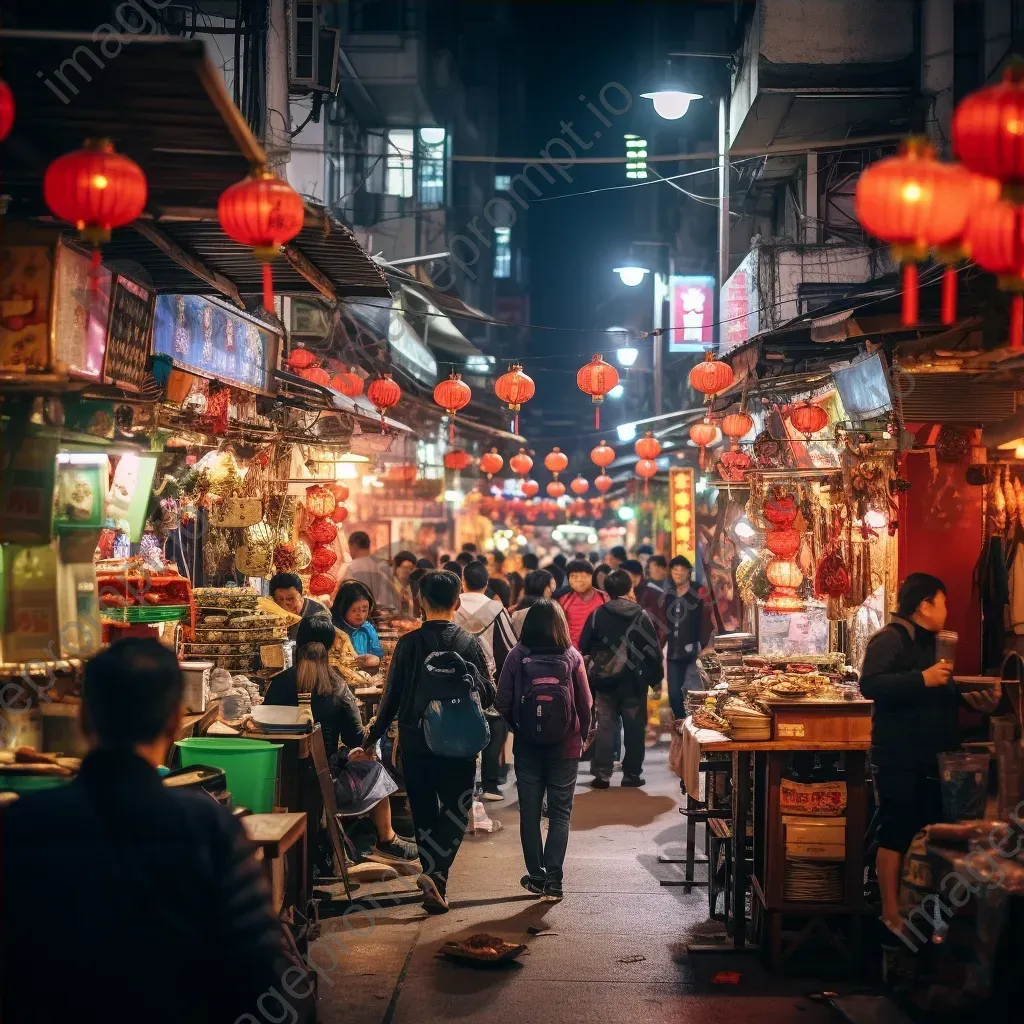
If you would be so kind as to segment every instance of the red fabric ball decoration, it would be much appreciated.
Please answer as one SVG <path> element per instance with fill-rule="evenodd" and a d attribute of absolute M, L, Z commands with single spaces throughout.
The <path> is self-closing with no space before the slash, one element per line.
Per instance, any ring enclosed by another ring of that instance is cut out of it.
<path fill-rule="evenodd" d="M 381 419 L 381 433 L 385 431 L 385 415 L 387 411 L 397 405 L 402 396 L 401 388 L 393 381 L 390 374 L 382 373 L 370 383 L 366 393 L 368 399 L 380 413 Z"/>
<path fill-rule="evenodd" d="M 509 463 L 509 468 L 518 475 L 525 476 L 529 473 L 534 464 L 532 458 L 528 455 L 524 449 L 520 449 L 518 453 L 510 458 Z"/>
<path fill-rule="evenodd" d="M 565 485 L 559 481 L 555 480 L 548 483 L 546 487 L 546 493 L 552 498 L 559 498 L 565 494 Z"/>
<path fill-rule="evenodd" d="M 827 412 L 820 406 L 809 403 L 802 403 L 792 408 L 789 415 L 790 421 L 796 430 L 805 435 L 815 434 L 829 424 L 829 418 Z"/>
<path fill-rule="evenodd" d="M 822 559 L 816 571 L 815 578 L 815 592 L 817 596 L 841 597 L 849 592 L 852 580 L 848 569 L 838 553 L 833 552 Z"/>
<path fill-rule="evenodd" d="M 344 505 L 339 503 L 330 515 L 331 521 L 337 524 L 343 523 L 348 518 L 348 510 Z"/>
<path fill-rule="evenodd" d="M 581 496 L 587 492 L 589 488 L 589 482 L 581 475 L 579 475 L 571 481 L 570 488 L 574 494 Z"/>
<path fill-rule="evenodd" d="M 147 196 L 147 183 L 143 171 L 134 161 L 116 152 L 110 139 L 88 140 L 83 148 L 57 158 L 46 169 L 43 181 L 44 199 L 49 209 L 57 218 L 74 224 L 83 240 L 95 247 L 109 241 L 112 229 L 131 223 L 144 212 Z"/>
<path fill-rule="evenodd" d="M 606 493 L 611 487 L 613 483 L 612 479 L 603 473 L 595 478 L 594 483 L 595 488 L 602 494 Z"/>
<path fill-rule="evenodd" d="M 766 520 L 773 526 L 777 528 L 789 528 L 796 519 L 798 512 L 795 498 L 791 493 L 783 492 L 781 493 L 774 493 L 764 500 L 762 507 L 762 512 Z"/>
<path fill-rule="evenodd" d="M 305 506 L 310 515 L 319 518 L 329 516 L 337 504 L 337 499 L 332 490 L 322 485 L 318 484 L 307 487 L 306 491 Z"/>
<path fill-rule="evenodd" d="M 0 140 L 6 138 L 13 126 L 16 106 L 12 91 L 5 81 L 0 78 Z"/>
<path fill-rule="evenodd" d="M 602 440 L 599 445 L 592 449 L 591 454 L 591 459 L 594 464 L 603 469 L 608 467 L 615 459 L 615 449 L 609 446 Z"/>
<path fill-rule="evenodd" d="M 723 453 L 719 459 L 719 470 L 724 480 L 731 482 L 742 482 L 746 477 L 747 471 L 752 467 L 753 461 L 750 455 L 745 452 L 737 450 L 730 450 Z"/>
<path fill-rule="evenodd" d="M 329 573 L 323 572 L 317 572 L 310 578 L 309 589 L 310 593 L 314 595 L 321 596 L 332 594 L 337 586 L 337 581 L 335 577 Z"/>
<path fill-rule="evenodd" d="M 344 502 L 349 498 L 350 492 L 349 487 L 345 484 L 341 482 L 336 482 L 328 485 L 329 489 L 334 496 L 337 502 Z"/>
<path fill-rule="evenodd" d="M 725 390 L 733 384 L 735 378 L 733 369 L 729 364 L 715 359 L 712 353 L 708 350 L 705 360 L 694 367 L 688 375 L 689 384 L 695 390 L 706 395 L 713 395 Z"/>
<path fill-rule="evenodd" d="M 306 348 L 300 345 L 296 345 L 289 354 L 287 361 L 287 365 L 290 369 L 298 371 L 311 367 L 317 362 L 316 356 Z"/>
<path fill-rule="evenodd" d="M 462 449 L 451 449 L 444 454 L 444 464 L 447 469 L 455 471 L 462 471 L 469 467 L 472 463 L 472 458 L 467 452 Z"/>
<path fill-rule="evenodd" d="M 314 571 L 319 572 L 325 572 L 331 568 L 336 562 L 338 557 L 337 552 L 330 546 L 317 544 L 312 548 L 311 566 Z"/>
<path fill-rule="evenodd" d="M 484 453 L 479 460 L 479 464 L 481 471 L 485 473 L 489 478 L 502 469 L 503 463 L 502 457 L 498 454 L 496 449 L 492 448 L 489 452 Z"/>
<path fill-rule="evenodd" d="M 539 484 L 533 480 L 524 480 L 522 484 L 522 493 L 528 498 L 533 498 L 539 493 Z"/>
<path fill-rule="evenodd" d="M 637 456 L 642 459 L 652 460 L 657 458 L 660 454 L 662 449 L 660 442 L 656 439 L 651 431 L 647 431 L 643 437 L 637 440 L 634 446 Z"/>
<path fill-rule="evenodd" d="M 334 542 L 337 537 L 338 531 L 336 524 L 329 519 L 325 518 L 316 518 L 306 527 L 306 534 L 313 543 L 318 544 L 329 544 Z"/>

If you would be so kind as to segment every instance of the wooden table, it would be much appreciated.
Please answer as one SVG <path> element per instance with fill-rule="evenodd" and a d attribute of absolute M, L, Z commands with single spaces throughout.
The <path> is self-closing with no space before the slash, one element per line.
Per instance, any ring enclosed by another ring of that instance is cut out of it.
<path fill-rule="evenodd" d="M 863 898 L 863 867 L 860 855 L 866 829 L 866 787 L 848 785 L 846 820 L 847 857 L 845 879 L 845 898 L 842 905 L 784 902 L 783 897 L 785 859 L 779 796 L 779 788 L 788 755 L 797 752 L 845 752 L 848 779 L 865 779 L 867 741 L 786 739 L 763 741 L 733 741 L 717 731 L 698 728 L 687 718 L 682 734 L 683 752 L 681 776 L 686 783 L 688 792 L 699 792 L 698 788 L 691 789 L 690 766 L 698 764 L 702 752 L 731 753 L 733 762 L 732 809 L 732 922 L 734 948 L 743 949 L 746 944 L 745 902 L 748 885 L 746 862 L 746 824 L 751 802 L 750 778 L 752 754 L 755 760 L 754 877 L 755 894 L 772 917 L 769 944 L 777 952 L 780 941 L 781 913 L 805 914 L 810 911 L 859 913 Z"/>
<path fill-rule="evenodd" d="M 240 819 L 247 837 L 252 844 L 262 850 L 264 870 L 272 892 L 275 912 L 280 914 L 285 904 L 286 890 L 291 889 L 290 905 L 296 906 L 301 914 L 305 915 L 308 898 L 307 843 L 306 813 L 284 812 L 265 814 L 253 814 Z M 294 848 L 298 856 L 292 858 L 296 869 L 291 887 L 284 875 L 285 859 Z M 294 877 L 298 878 L 298 885 L 294 886 Z"/>

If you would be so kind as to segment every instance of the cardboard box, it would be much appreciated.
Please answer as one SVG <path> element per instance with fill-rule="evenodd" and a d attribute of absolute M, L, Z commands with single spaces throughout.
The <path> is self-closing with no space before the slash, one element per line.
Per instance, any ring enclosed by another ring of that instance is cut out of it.
<path fill-rule="evenodd" d="M 828 824 L 785 824 L 785 840 L 787 845 L 800 843 L 834 845 L 844 845 L 846 836 L 845 825 L 833 825 L 830 819 L 824 819 Z"/>
<path fill-rule="evenodd" d="M 806 860 L 844 861 L 846 857 L 846 850 L 845 843 L 837 844 L 831 843 L 791 842 L 787 841 L 785 846 L 787 859 Z"/>

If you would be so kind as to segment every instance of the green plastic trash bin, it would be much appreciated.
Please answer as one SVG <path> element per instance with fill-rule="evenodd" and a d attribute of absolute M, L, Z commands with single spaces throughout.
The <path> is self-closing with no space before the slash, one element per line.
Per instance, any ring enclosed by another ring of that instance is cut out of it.
<path fill-rule="evenodd" d="M 204 765 L 222 769 L 225 774 L 234 805 L 247 807 L 254 813 L 268 813 L 273 810 L 279 755 L 282 745 L 260 740 L 205 737 L 193 737 L 175 742 L 180 751 L 182 766 Z"/>
<path fill-rule="evenodd" d="M 51 774 L 35 775 L 24 773 L 0 773 L 0 792 L 12 792 L 23 793 L 55 788 L 65 785 L 71 781 L 71 777 Z"/>

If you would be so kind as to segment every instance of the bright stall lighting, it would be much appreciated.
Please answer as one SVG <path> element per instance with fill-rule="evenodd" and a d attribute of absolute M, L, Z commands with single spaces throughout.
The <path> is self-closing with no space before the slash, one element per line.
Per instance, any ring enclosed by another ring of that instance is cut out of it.
<path fill-rule="evenodd" d="M 637 433 L 635 423 L 625 423 L 616 427 L 617 438 L 621 442 L 625 443 L 634 440 Z"/>
<path fill-rule="evenodd" d="M 596 533 L 590 533 L 587 539 L 587 543 L 591 545 L 596 545 L 598 542 L 598 537 Z"/>
<path fill-rule="evenodd" d="M 642 94 L 642 98 L 651 99 L 656 113 L 665 120 L 677 120 L 686 114 L 692 101 L 702 98 L 700 94 L 696 94 L 673 89 L 664 89 Z"/>
<path fill-rule="evenodd" d="M 635 265 L 627 265 L 614 268 L 614 272 L 618 274 L 622 283 L 629 287 L 634 287 L 638 286 L 643 282 L 644 278 L 650 271 L 646 268 Z"/>
<path fill-rule="evenodd" d="M 624 385 L 619 382 L 612 390 L 608 392 L 608 397 L 612 399 L 620 399 L 624 393 Z"/>
<path fill-rule="evenodd" d="M 864 519 L 865 525 L 872 529 L 877 530 L 883 528 L 887 525 L 887 518 L 884 514 L 873 509 L 869 509 L 865 515 Z"/>
<path fill-rule="evenodd" d="M 616 353 L 618 363 L 625 368 L 630 368 L 635 364 L 639 353 L 637 348 L 630 346 L 625 346 L 618 349 Z"/>
<path fill-rule="evenodd" d="M 631 506 L 623 505 L 617 510 L 617 514 L 620 519 L 624 521 L 629 521 L 633 519 L 635 514 L 634 510 Z"/>
<path fill-rule="evenodd" d="M 335 466 L 336 479 L 347 480 L 354 480 L 358 478 L 359 472 L 356 463 L 338 462 Z"/>
<path fill-rule="evenodd" d="M 736 537 L 741 540 L 751 540 L 755 535 L 755 531 L 748 521 L 744 518 L 739 518 L 733 526 L 733 531 Z"/>
<path fill-rule="evenodd" d="M 420 138 L 422 142 L 428 145 L 436 145 L 444 142 L 446 137 L 446 130 L 442 127 L 425 127 L 420 129 Z"/>

